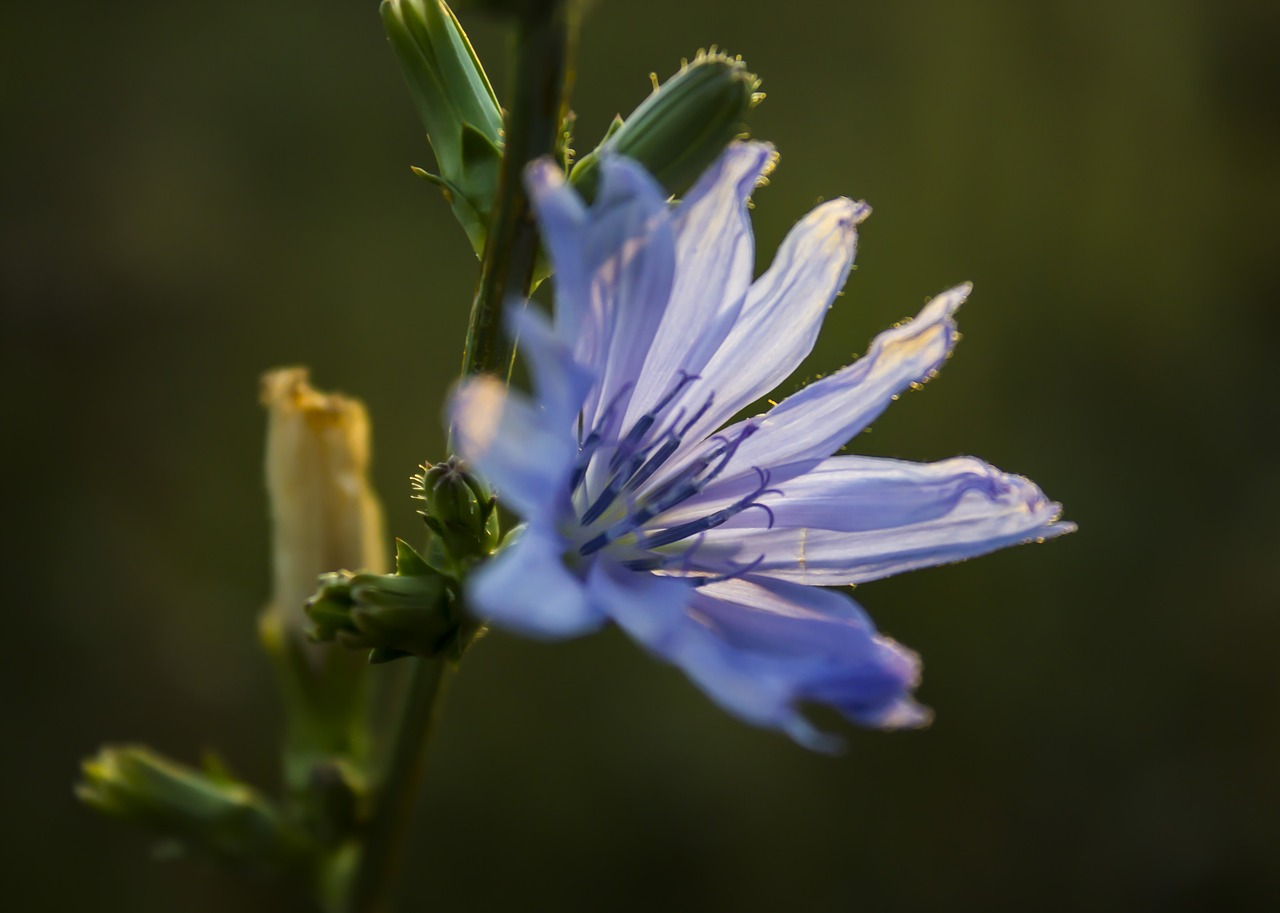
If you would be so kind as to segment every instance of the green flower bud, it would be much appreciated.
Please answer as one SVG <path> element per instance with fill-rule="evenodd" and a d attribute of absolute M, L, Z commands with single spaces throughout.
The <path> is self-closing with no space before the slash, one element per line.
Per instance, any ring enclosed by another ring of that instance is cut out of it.
<path fill-rule="evenodd" d="M 452 456 L 448 460 L 429 467 L 423 464 L 422 473 L 412 478 L 414 497 L 425 502 L 426 509 L 420 513 L 454 563 L 463 566 L 489 554 L 497 547 L 500 537 L 495 498 L 485 483 L 469 471 L 460 457 Z"/>
<path fill-rule="evenodd" d="M 314 625 L 310 633 L 316 641 L 336 641 L 349 648 L 372 650 L 371 661 L 382 661 L 408 655 L 424 657 L 438 656 L 450 648 L 456 640 L 460 625 L 445 578 L 430 568 L 414 552 L 419 573 L 385 575 L 340 571 L 320 575 L 317 593 L 306 603 L 306 610 Z M 404 542 L 397 542 L 398 550 L 413 552 Z"/>
<path fill-rule="evenodd" d="M 386 33 L 424 124 L 437 161 L 438 175 L 414 168 L 414 172 L 438 185 L 468 236 L 478 257 L 483 251 L 501 156 L 503 117 L 498 101 L 470 42 L 448 5 L 442 0 L 383 0 L 380 8 Z"/>
<path fill-rule="evenodd" d="M 106 746 L 82 764 L 83 780 L 75 786 L 77 797 L 100 812 L 152 828 L 179 844 L 181 849 L 203 852 L 220 859 L 257 870 L 277 871 L 295 869 L 304 863 L 308 849 L 304 836 L 286 827 L 269 801 L 247 786 L 215 771 L 204 772 L 172 761 L 141 745 Z"/>
<path fill-rule="evenodd" d="M 589 200 L 597 190 L 599 157 L 607 153 L 626 156 L 640 162 L 671 195 L 682 195 L 733 139 L 744 136 L 746 116 L 764 96 L 756 91 L 760 80 L 748 70 L 740 58 L 731 58 L 714 50 L 700 53 L 669 80 L 656 88 L 624 122 L 616 119 L 601 144 L 575 164 L 568 179 Z"/>

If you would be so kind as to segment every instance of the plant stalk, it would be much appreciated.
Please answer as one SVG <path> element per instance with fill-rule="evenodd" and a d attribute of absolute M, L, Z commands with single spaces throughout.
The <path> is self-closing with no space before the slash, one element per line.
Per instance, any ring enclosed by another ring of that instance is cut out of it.
<path fill-rule="evenodd" d="M 527 0 L 515 16 L 514 70 L 508 97 L 512 100 L 505 119 L 504 146 L 495 201 L 470 318 L 462 367 L 463 376 L 491 371 L 509 378 L 516 348 L 503 329 L 502 312 L 506 301 L 527 299 L 538 254 L 537 232 L 522 178 L 525 165 L 541 156 L 555 153 L 560 144 L 571 82 L 570 60 L 576 44 L 577 24 L 573 0 Z M 440 699 L 457 661 L 445 658 L 404 660 L 412 664 L 408 692 L 393 730 L 387 763 L 376 789 L 374 808 L 348 894 L 345 913 L 385 913 L 425 768 L 426 748 L 440 709 Z"/>
<path fill-rule="evenodd" d="M 375 804 L 348 894 L 346 909 L 350 913 L 380 913 L 388 908 L 392 888 L 425 770 L 426 749 L 440 712 L 441 698 L 456 663 L 447 658 L 406 660 L 412 663 L 407 692 L 390 748 L 387 765 L 377 789 Z"/>
<path fill-rule="evenodd" d="M 508 300 L 524 301 L 529 293 L 538 252 L 537 232 L 522 178 L 526 165 L 541 156 L 555 153 L 560 146 L 572 77 L 570 62 L 576 43 L 576 12 L 569 0 L 547 0 L 527 3 L 517 19 L 514 54 L 515 66 L 504 133 L 504 145 L 495 203 L 471 313 L 461 374 L 493 372 L 509 377 L 516 347 L 503 331 L 502 310 Z"/>

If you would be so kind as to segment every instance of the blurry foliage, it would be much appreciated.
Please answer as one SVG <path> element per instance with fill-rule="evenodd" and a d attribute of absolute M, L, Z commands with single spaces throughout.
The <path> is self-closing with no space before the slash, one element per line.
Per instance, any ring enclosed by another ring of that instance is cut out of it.
<path fill-rule="evenodd" d="M 785 15 L 746 15 L 737 3 L 602 1 L 589 10 L 574 101 L 580 136 L 595 137 L 650 91 L 647 76 L 712 43 L 744 56 L 769 94 L 752 132 L 777 144 L 782 162 L 755 211 L 762 267 L 789 225 L 820 197 L 846 193 L 872 202 L 856 270 L 806 371 L 833 369 L 939 289 L 972 278 L 977 292 L 959 316 L 966 338 L 940 377 L 893 408 L 855 448 L 918 460 L 971 452 L 1036 478 L 1082 527 L 1071 539 L 861 587 L 856 594 L 885 630 L 923 652 L 934 727 L 920 734 L 853 733 L 849 756 L 833 762 L 729 719 L 680 678 L 612 634 L 554 647 L 491 635 L 467 657 L 436 744 L 408 884 L 444 909 L 677 910 L 1213 910 L 1275 908 L 1280 704 L 1272 654 L 1280 632 L 1275 565 L 1280 490 L 1271 441 L 1277 400 L 1273 214 L 1280 199 L 1275 5 L 1181 0 L 789 3 Z M 444 456 L 439 404 L 458 367 L 475 259 L 436 192 L 408 172 L 430 158 L 372 2 L 64 3 L 6 7 L 0 226 L 9 625 L 5 896 L 21 909 L 285 910 L 277 894 L 186 863 L 150 864 L 145 838 L 75 806 L 70 789 L 78 759 L 106 739 L 139 739 L 188 760 L 216 744 L 250 780 L 272 782 L 277 719 L 253 624 L 270 587 L 257 376 L 272 365 L 307 362 L 319 384 L 364 398 L 375 428 L 375 477 L 393 533 L 411 538 L 420 530 L 406 479 L 420 461 Z M 498 30 L 463 13 L 497 86 L 504 78 Z"/>

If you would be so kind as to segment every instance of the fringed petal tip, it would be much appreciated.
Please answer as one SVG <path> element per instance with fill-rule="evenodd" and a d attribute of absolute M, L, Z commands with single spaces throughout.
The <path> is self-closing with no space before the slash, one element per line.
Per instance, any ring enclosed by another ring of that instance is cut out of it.
<path fill-rule="evenodd" d="M 704 176 L 704 180 L 711 182 L 725 180 L 735 183 L 744 176 L 750 177 L 752 185 L 758 187 L 767 183 L 768 177 L 775 167 L 779 158 L 777 151 L 771 143 L 755 140 L 733 142 L 727 147 L 724 153 Z M 693 190 L 688 196 L 693 196 Z"/>
<path fill-rule="evenodd" d="M 940 324 L 945 327 L 947 349 L 950 350 L 958 339 L 958 328 L 954 318 L 955 313 L 967 300 L 973 289 L 972 282 L 964 282 L 932 298 L 912 322 L 924 325 Z"/>
<path fill-rule="evenodd" d="M 540 156 L 525 166 L 524 177 L 526 187 L 532 197 L 536 199 L 547 193 L 557 191 L 564 187 L 566 180 L 564 172 L 552 156 Z"/>
<path fill-rule="evenodd" d="M 1019 505 L 1029 517 L 1025 538 L 1021 539 L 1022 543 L 1040 543 L 1059 536 L 1075 532 L 1078 528 L 1076 523 L 1062 520 L 1063 508 L 1061 503 L 1050 500 L 1035 482 L 1025 476 L 1009 473 L 1002 473 L 992 468 L 994 473 L 1002 483 L 1002 488 L 988 496 L 994 502 L 1002 501 L 1010 506 Z"/>
<path fill-rule="evenodd" d="M 932 711 L 916 702 L 912 693 L 921 683 L 922 662 L 917 652 L 884 635 L 878 633 L 874 638 L 876 649 L 876 671 L 882 676 L 880 689 L 868 688 L 865 683 L 858 689 L 848 692 L 853 699 L 842 701 L 837 693 L 830 693 L 825 696 L 850 721 L 859 725 L 889 730 L 926 727 L 933 719 Z"/>
<path fill-rule="evenodd" d="M 851 724 L 861 727 L 890 731 L 927 728 L 933 721 L 934 715 L 931 709 L 920 704 L 908 693 L 870 708 L 842 708 L 841 713 Z M 847 739 L 836 733 L 824 731 L 808 720 L 800 710 L 794 708 L 778 728 L 802 747 L 816 752 L 833 756 L 843 754 L 848 748 Z"/>

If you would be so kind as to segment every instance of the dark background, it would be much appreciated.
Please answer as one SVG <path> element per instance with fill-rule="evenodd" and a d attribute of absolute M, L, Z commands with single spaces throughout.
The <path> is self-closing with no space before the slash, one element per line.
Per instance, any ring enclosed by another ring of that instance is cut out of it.
<path fill-rule="evenodd" d="M 854 275 L 805 371 L 833 369 L 937 291 L 969 278 L 977 290 L 960 316 L 965 339 L 938 379 L 893 407 L 855 449 L 917 460 L 973 453 L 1036 479 L 1081 527 L 1071 538 L 860 587 L 857 596 L 885 630 L 924 654 L 932 729 L 902 734 L 850 731 L 848 754 L 832 760 L 736 722 L 615 632 L 553 647 L 493 634 L 467 657 L 439 732 L 405 880 L 406 910 L 1255 910 L 1280 908 L 1280 730 L 1278 545 L 1275 217 L 1280 196 L 1276 101 L 1280 8 L 1270 2 L 1014 0 L 798 0 L 785 4 L 599 0 L 585 19 L 576 96 L 581 149 L 697 48 L 713 43 L 745 56 L 770 94 L 752 124 L 783 156 L 755 211 L 761 269 L 788 227 L 821 197 L 847 193 L 873 203 Z M 406 482 L 419 460 L 442 457 L 441 400 L 457 369 L 475 263 L 445 204 L 407 169 L 431 159 L 371 1 L 65 2 L 6 4 L 0 67 L 5 545 L 4 891 L 12 910 L 289 910 L 281 894 L 191 863 L 151 863 L 148 836 L 90 814 L 71 798 L 79 759 L 104 741 L 143 740 L 188 761 L 216 745 L 246 777 L 272 785 L 278 708 L 253 629 L 269 580 L 257 375 L 273 365 L 307 362 L 318 384 L 363 397 L 375 422 L 376 478 L 394 534 L 419 533 Z M 501 88 L 503 36 L 493 23 L 464 11 L 464 21 Z"/>

